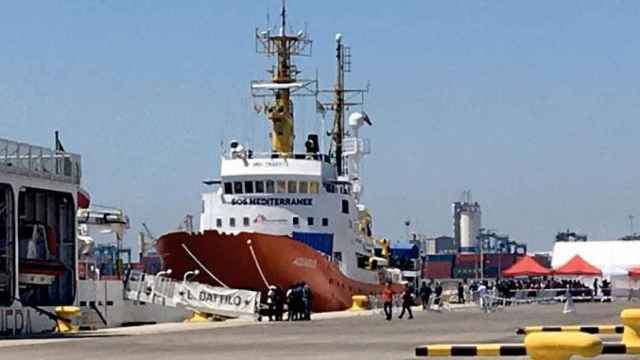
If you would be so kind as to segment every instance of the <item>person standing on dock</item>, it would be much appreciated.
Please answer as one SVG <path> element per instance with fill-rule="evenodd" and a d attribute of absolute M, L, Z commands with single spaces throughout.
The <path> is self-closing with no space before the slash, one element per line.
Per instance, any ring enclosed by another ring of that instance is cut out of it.
<path fill-rule="evenodd" d="M 406 309 L 409 315 L 408 319 L 413 319 L 413 313 L 412 315 L 411 305 L 412 307 L 414 301 L 413 294 L 411 287 L 407 284 L 404 291 L 402 295 L 402 310 L 399 316 L 399 319 L 402 319 Z"/>
<path fill-rule="evenodd" d="M 382 293 L 383 305 L 384 312 L 386 316 L 386 320 L 390 321 L 392 320 L 392 316 L 393 298 L 394 292 L 391 288 L 391 283 L 392 282 L 388 281 L 387 282 L 384 289 Z"/>
<path fill-rule="evenodd" d="M 277 299 L 276 288 L 274 285 L 270 285 L 268 289 L 267 295 L 268 313 L 269 321 L 273 321 L 275 317 L 276 321 L 277 319 L 276 305 Z"/>
<path fill-rule="evenodd" d="M 421 287 L 419 291 L 420 297 L 422 302 L 423 310 L 426 310 L 429 306 L 430 297 L 432 292 L 431 285 L 427 285 L 423 280 Z"/>
<path fill-rule="evenodd" d="M 458 302 L 459 304 L 463 304 L 465 303 L 464 294 L 464 287 L 462 282 L 459 282 L 458 285 L 457 290 L 458 298 Z"/>
<path fill-rule="evenodd" d="M 439 309 L 441 305 L 441 299 L 443 291 L 443 288 L 440 282 L 436 282 L 435 293 L 435 297 L 434 302 L 437 306 Z"/>

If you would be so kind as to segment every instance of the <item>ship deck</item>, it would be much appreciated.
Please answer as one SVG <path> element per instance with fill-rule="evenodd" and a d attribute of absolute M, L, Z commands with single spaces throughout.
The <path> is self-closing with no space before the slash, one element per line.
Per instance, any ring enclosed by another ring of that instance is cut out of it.
<path fill-rule="evenodd" d="M 64 359 L 109 358 L 151 360 L 162 359 L 315 359 L 319 358 L 344 359 L 413 359 L 415 347 L 429 343 L 508 342 L 521 342 L 522 338 L 515 335 L 515 328 L 525 325 L 598 324 L 618 324 L 620 310 L 637 304 L 621 302 L 602 304 L 594 303 L 578 304 L 576 313 L 561 315 L 562 305 L 528 305 L 489 314 L 481 313 L 477 308 L 438 313 L 432 312 L 414 311 L 416 319 L 385 321 L 381 315 L 343 312 L 339 313 L 319 314 L 315 321 L 307 322 L 258 323 L 239 320 L 199 324 L 167 324 L 96 331 L 69 338 L 50 339 L 8 340 L 0 342 L 0 351 L 6 359 Z M 607 356 L 606 359 L 630 359 L 634 356 Z M 612 342 L 616 338 L 604 338 Z"/>

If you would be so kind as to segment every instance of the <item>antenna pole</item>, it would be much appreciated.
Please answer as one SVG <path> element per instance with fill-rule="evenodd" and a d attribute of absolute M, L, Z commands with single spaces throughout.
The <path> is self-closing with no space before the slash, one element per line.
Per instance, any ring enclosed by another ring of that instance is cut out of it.
<path fill-rule="evenodd" d="M 282 0 L 281 22 L 282 30 L 282 35 L 284 35 L 286 31 L 286 0 Z"/>
<path fill-rule="evenodd" d="M 336 34 L 336 49 L 337 71 L 337 75 L 335 89 L 335 99 L 334 124 L 333 138 L 336 148 L 336 167 L 338 176 L 343 175 L 343 158 L 342 160 L 344 129 L 344 63 L 342 38 L 341 34 Z"/>

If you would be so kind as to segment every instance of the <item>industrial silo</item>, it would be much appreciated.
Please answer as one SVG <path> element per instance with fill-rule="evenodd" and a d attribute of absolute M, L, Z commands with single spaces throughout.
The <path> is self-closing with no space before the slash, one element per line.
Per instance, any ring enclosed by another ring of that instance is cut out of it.
<path fill-rule="evenodd" d="M 480 232 L 481 224 L 481 212 L 480 205 L 476 202 L 471 202 L 471 197 L 469 192 L 464 192 L 463 201 L 453 203 L 454 229 L 454 235 L 457 247 L 461 253 L 473 253 L 478 251 L 478 236 Z"/>

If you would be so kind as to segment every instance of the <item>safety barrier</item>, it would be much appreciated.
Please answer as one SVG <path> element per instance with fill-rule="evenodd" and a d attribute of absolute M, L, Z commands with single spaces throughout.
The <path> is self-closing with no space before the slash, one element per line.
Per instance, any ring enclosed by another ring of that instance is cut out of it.
<path fill-rule="evenodd" d="M 625 345 L 632 346 L 640 346 L 640 309 L 626 309 L 621 312 L 620 317 L 622 325 L 602 325 L 582 326 L 578 325 L 562 326 L 533 326 L 516 329 L 516 334 L 520 335 L 547 332 L 579 332 L 593 334 L 623 334 L 622 341 Z"/>
<path fill-rule="evenodd" d="M 585 326 L 535 326 L 518 329 L 517 334 L 526 334 L 523 344 L 486 344 L 464 345 L 430 345 L 418 347 L 414 350 L 416 356 L 461 356 L 523 356 L 528 355 L 533 360 L 567 360 L 576 355 L 584 357 L 593 357 L 598 355 L 621 354 L 640 354 L 640 309 L 624 309 L 620 316 L 623 325 Z M 622 342 L 603 343 L 601 339 L 593 334 L 601 333 L 612 334 L 622 334 Z"/>
<path fill-rule="evenodd" d="M 476 345 L 430 345 L 417 347 L 415 351 L 415 356 L 431 356 L 435 357 L 456 356 L 522 356 L 527 355 L 525 344 L 478 344 Z"/>
<path fill-rule="evenodd" d="M 600 355 L 640 354 L 640 346 L 628 345 L 621 343 L 603 343 L 601 339 L 591 334 L 576 332 L 540 332 L 527 335 L 523 344 L 499 344 L 433 345 L 422 346 L 415 349 L 415 355 L 419 357 L 470 357 L 491 356 L 495 357 L 528 356 L 533 360 L 567 360 L 576 355 L 584 357 L 593 357 Z"/>
<path fill-rule="evenodd" d="M 476 345 L 429 345 L 416 348 L 415 355 L 419 357 L 466 357 L 499 356 L 503 357 L 514 356 L 524 356 L 528 355 L 526 344 L 478 344 Z M 636 346 L 628 346 L 622 343 L 611 342 L 609 343 L 602 343 L 602 351 L 597 355 L 605 355 L 640 354 L 640 347 Z"/>
<path fill-rule="evenodd" d="M 582 332 L 592 334 L 622 334 L 624 331 L 624 325 L 605 325 L 581 326 L 569 325 L 571 326 L 532 326 L 516 329 L 516 335 L 525 335 L 537 332 Z"/>

